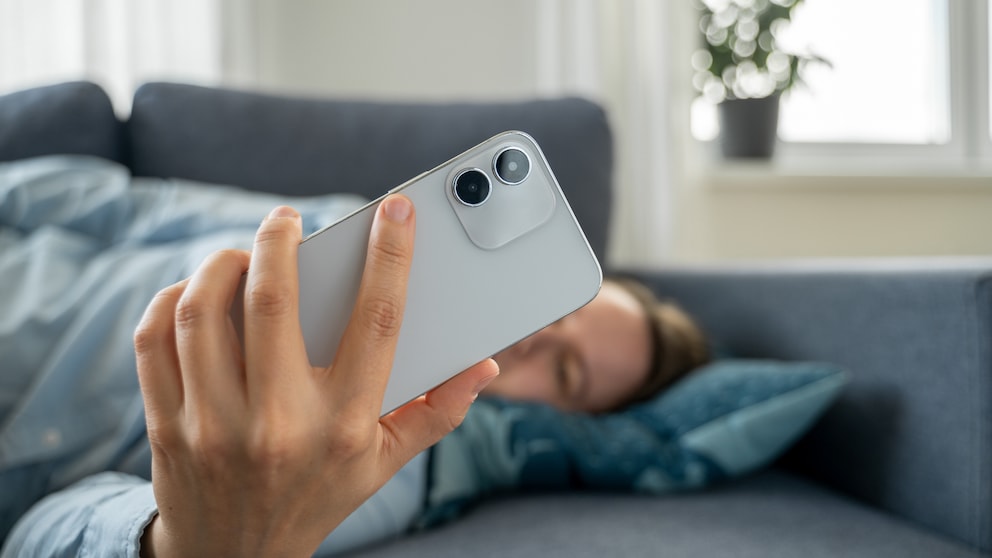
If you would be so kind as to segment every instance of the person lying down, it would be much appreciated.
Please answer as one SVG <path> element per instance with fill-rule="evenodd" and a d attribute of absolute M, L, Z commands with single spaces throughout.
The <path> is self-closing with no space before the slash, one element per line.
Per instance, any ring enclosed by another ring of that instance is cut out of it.
<path fill-rule="evenodd" d="M 551 416 L 583 415 L 590 416 L 613 413 L 650 399 L 708 359 L 704 335 L 691 318 L 675 304 L 657 300 L 648 288 L 630 279 L 608 278 L 598 294 L 589 304 L 493 356 L 501 372 L 484 390 L 455 437 L 444 438 L 435 448 L 434 471 L 427 471 L 425 453 L 414 460 L 324 540 L 321 550 L 327 555 L 395 536 L 416 527 L 427 527 L 457 517 L 480 496 L 527 486 L 501 486 L 499 480 L 507 475 L 492 463 L 465 463 L 466 456 L 496 455 L 512 446 L 495 434 L 507 431 L 506 424 L 522 420 L 535 427 L 547 427 L 544 435 L 555 434 Z M 470 486 L 456 488 L 454 479 L 465 478 L 463 467 L 469 467 Z M 552 486 L 546 483 L 532 488 L 584 488 L 580 486 Z M 531 419 L 521 418 L 520 411 L 537 411 Z M 568 471 L 561 471 L 562 483 L 569 477 Z M 464 492 L 456 496 L 448 491 L 460 489 Z M 602 481 L 609 482 L 610 474 L 603 474 Z M 424 509 L 425 494 L 429 505 Z"/>
<path fill-rule="evenodd" d="M 249 247 L 258 224 L 269 209 L 288 200 L 275 196 L 189 182 L 131 178 L 125 168 L 100 160 L 77 157 L 48 157 L 0 166 L 0 359 L 5 368 L 0 386 L 0 493 L 0 538 L 5 539 L 2 556 L 109 555 L 139 555 L 144 529 L 156 516 L 144 407 L 136 377 L 133 332 L 154 293 L 192 274 L 208 254 L 220 248 Z M 590 304 L 493 356 L 501 374 L 488 384 L 458 430 L 417 456 L 327 536 L 315 555 L 331 555 L 456 518 L 487 494 L 532 488 L 652 490 L 650 459 L 641 470 L 623 470 L 598 458 L 616 451 L 617 431 L 631 432 L 610 417 L 653 398 L 707 360 L 706 341 L 693 320 L 675 304 L 658 301 L 648 288 L 629 279 L 609 279 Z M 360 207 L 365 201 L 345 194 L 289 201 L 301 210 L 305 234 Z M 521 445 L 516 441 L 537 439 L 551 443 Z"/>

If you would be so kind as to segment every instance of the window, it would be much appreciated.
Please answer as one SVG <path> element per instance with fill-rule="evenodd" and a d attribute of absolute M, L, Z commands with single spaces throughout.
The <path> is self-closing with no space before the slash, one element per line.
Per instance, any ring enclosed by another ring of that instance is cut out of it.
<path fill-rule="evenodd" d="M 802 158 L 830 156 L 907 157 L 953 163 L 992 159 L 992 80 L 989 69 L 992 47 L 988 40 L 992 23 L 989 1 L 932 0 L 806 0 L 794 11 L 792 23 L 778 38 L 781 46 L 792 52 L 812 52 L 829 60 L 833 67 L 811 64 L 804 77 L 807 85 L 793 89 L 781 101 L 779 133 L 783 158 Z M 696 139 L 707 140 L 717 136 L 714 106 L 699 99 L 693 105 L 692 130 Z"/>
<path fill-rule="evenodd" d="M 107 90 L 115 104 L 124 112 L 129 108 L 134 88 L 143 81 L 159 79 L 212 83 L 222 78 L 221 8 L 219 0 L 161 0 L 134 2 L 127 0 L 0 0 L 0 94 L 22 88 L 69 80 L 86 79 L 98 82 Z"/>
<path fill-rule="evenodd" d="M 782 99 L 779 134 L 782 140 L 797 142 L 844 142 L 910 144 L 942 144 L 950 140 L 950 122 L 947 23 L 947 0 L 809 0 L 797 8 L 792 23 L 780 37 L 779 43 L 786 51 L 803 52 L 807 48 L 826 57 L 833 66 L 810 64 L 805 76 L 807 86 L 796 88 Z"/>

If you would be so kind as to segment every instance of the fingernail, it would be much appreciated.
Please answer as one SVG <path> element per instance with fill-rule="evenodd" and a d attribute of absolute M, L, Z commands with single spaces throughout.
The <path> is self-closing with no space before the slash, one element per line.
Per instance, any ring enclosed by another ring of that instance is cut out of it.
<path fill-rule="evenodd" d="M 299 214 L 293 208 L 286 206 L 278 206 L 271 211 L 266 219 L 289 218 L 299 218 Z"/>
<path fill-rule="evenodd" d="M 410 201 L 404 197 L 400 196 L 394 196 L 384 200 L 384 211 L 386 216 L 392 221 L 398 223 L 404 223 L 409 217 L 412 209 L 412 205 Z"/>

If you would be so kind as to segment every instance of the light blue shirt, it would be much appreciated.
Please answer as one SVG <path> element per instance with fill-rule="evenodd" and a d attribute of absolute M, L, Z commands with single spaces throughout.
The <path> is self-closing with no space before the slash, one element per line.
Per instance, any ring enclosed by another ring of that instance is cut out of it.
<path fill-rule="evenodd" d="M 100 160 L 81 157 L 49 157 L 0 165 L 0 540 L 5 539 L 2 556 L 137 556 L 141 531 L 156 513 L 142 404 L 135 369 L 132 334 L 148 302 L 158 290 L 190 274 L 208 253 L 220 248 L 249 248 L 256 226 L 273 206 L 289 202 L 299 209 L 310 232 L 360 207 L 365 201 L 352 195 L 291 199 L 175 180 L 132 179 L 126 168 Z M 417 498 L 417 489 L 412 484 L 402 492 Z M 424 484 L 418 471 L 406 481 Z"/>

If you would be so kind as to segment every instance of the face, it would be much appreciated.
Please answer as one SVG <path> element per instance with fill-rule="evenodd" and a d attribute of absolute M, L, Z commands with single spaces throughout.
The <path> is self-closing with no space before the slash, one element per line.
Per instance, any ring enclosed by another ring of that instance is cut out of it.
<path fill-rule="evenodd" d="M 485 394 L 519 400 L 543 402 L 566 411 L 603 412 L 613 409 L 645 382 L 649 372 L 651 343 L 650 330 L 645 312 L 636 299 L 620 286 L 606 282 L 597 296 L 587 305 L 494 356 L 500 368 L 500 375 L 485 389 Z"/>

